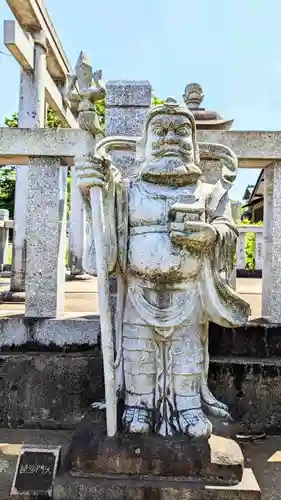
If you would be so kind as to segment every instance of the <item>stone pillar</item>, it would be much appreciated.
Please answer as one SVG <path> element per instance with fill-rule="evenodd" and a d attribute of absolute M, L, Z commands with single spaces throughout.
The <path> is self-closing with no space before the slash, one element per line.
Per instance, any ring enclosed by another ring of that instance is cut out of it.
<path fill-rule="evenodd" d="M 106 102 L 105 125 L 105 135 L 124 135 L 137 136 L 141 134 L 148 109 L 151 105 L 152 91 L 150 82 L 146 81 L 109 81 L 106 86 Z"/>
<path fill-rule="evenodd" d="M 263 258 L 262 281 L 262 316 L 269 318 L 271 317 L 271 308 L 272 286 L 272 234 L 273 212 L 273 193 L 274 171 L 276 164 L 272 164 L 265 168 L 264 179 L 264 231 Z"/>
<path fill-rule="evenodd" d="M 21 70 L 19 106 L 19 119 L 18 124 L 19 128 L 33 128 L 44 127 L 45 117 L 45 90 L 44 77 L 46 62 L 46 55 L 45 40 L 43 34 L 38 34 L 34 47 L 35 67 L 34 73 Z M 26 219 L 27 203 L 28 181 L 28 166 L 20 166 L 16 168 L 16 182 L 15 195 L 14 218 L 13 243 L 12 258 L 12 269 L 10 289 L 10 295 L 16 292 L 24 292 L 25 288 L 25 271 L 26 249 Z"/>
<path fill-rule="evenodd" d="M 5 221 L 9 221 L 9 211 L 5 209 L 0 209 L 0 271 L 2 271 L 4 266 L 4 265 L 8 263 L 8 254 L 9 234 L 9 228 L 5 225 Z"/>
<path fill-rule="evenodd" d="M 280 195 L 281 185 L 281 161 L 275 161 L 269 167 L 265 168 L 264 191 L 264 245 L 263 268 L 262 301 L 262 315 L 269 318 L 272 323 L 281 323 L 281 310 L 280 306 L 281 286 L 281 199 Z"/>
<path fill-rule="evenodd" d="M 42 157 L 30 159 L 28 171 L 28 191 L 27 224 L 26 295 L 26 316 L 34 318 L 52 318 L 61 315 L 64 311 L 65 256 L 66 228 L 66 197 L 67 167 L 60 167 L 60 159 Z"/>
<path fill-rule="evenodd" d="M 141 136 L 148 109 L 151 105 L 152 91 L 151 84 L 147 81 L 109 81 L 106 86 L 105 134 L 107 136 L 119 135 L 124 136 Z M 119 169 L 123 176 L 128 178 L 133 175 L 135 164 L 135 156 L 131 152 L 121 151 L 117 151 L 112 155 L 115 166 Z M 113 277 L 110 281 L 110 288 L 113 294 L 116 289 L 116 283 Z"/>

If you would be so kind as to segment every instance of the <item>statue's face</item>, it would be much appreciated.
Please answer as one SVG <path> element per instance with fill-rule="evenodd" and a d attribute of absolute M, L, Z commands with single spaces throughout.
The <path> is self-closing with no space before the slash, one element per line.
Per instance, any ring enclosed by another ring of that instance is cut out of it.
<path fill-rule="evenodd" d="M 163 183 L 173 185 L 188 184 L 196 181 L 201 174 L 201 170 L 195 164 L 195 154 L 193 140 L 193 133 L 192 124 L 188 117 L 180 114 L 171 115 L 167 113 L 154 116 L 148 124 L 145 151 L 145 160 L 142 171 L 142 176 L 146 181 Z"/>
<path fill-rule="evenodd" d="M 192 126 L 188 117 L 181 115 L 166 115 L 162 114 L 154 117 L 149 124 L 147 131 L 146 158 L 150 157 L 155 158 L 180 157 L 187 163 L 193 163 L 194 159 L 194 151 L 192 137 Z"/>

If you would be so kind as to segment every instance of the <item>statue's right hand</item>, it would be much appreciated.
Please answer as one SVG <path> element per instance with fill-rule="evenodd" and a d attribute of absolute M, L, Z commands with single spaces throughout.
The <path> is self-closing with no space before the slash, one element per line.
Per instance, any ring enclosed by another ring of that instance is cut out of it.
<path fill-rule="evenodd" d="M 102 188 L 105 188 L 109 180 L 110 172 L 110 160 L 100 157 L 93 157 L 87 161 L 80 161 L 75 163 L 75 167 L 77 178 L 78 185 L 81 192 L 84 193 L 90 190 L 91 187 L 98 186 Z"/>

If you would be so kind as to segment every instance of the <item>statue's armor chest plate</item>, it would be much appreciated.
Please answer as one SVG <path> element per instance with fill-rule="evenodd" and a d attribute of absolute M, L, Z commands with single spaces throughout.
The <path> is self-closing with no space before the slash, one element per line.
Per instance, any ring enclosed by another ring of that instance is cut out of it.
<path fill-rule="evenodd" d="M 170 237 L 170 227 L 169 212 L 171 207 L 176 203 L 182 203 L 191 206 L 195 212 L 190 213 L 190 220 L 204 220 L 204 199 L 198 197 L 192 188 L 188 189 L 159 188 L 158 186 L 144 186 L 142 182 L 136 182 L 129 189 L 129 235 L 128 270 L 130 275 L 136 275 L 154 283 L 164 283 L 168 285 L 190 279 L 194 279 L 198 275 L 200 264 L 198 256 L 192 254 L 185 248 L 172 244 Z M 196 207 L 198 208 L 201 215 L 196 214 Z"/>
<path fill-rule="evenodd" d="M 187 190 L 189 189 L 177 189 L 169 188 L 158 191 L 156 186 L 155 192 L 147 192 L 141 183 L 136 183 L 130 188 L 129 195 L 129 226 L 132 227 L 148 226 L 157 224 L 161 226 L 167 224 L 169 219 L 169 212 L 171 207 L 176 203 L 182 203 L 188 205 L 194 209 L 197 207 L 202 210 L 204 206 L 204 199 L 197 197 L 199 196 Z M 198 216 L 194 216 L 194 220 L 198 220 Z M 199 220 L 203 220 L 202 215 Z M 191 214 L 190 221 L 193 218 Z"/>

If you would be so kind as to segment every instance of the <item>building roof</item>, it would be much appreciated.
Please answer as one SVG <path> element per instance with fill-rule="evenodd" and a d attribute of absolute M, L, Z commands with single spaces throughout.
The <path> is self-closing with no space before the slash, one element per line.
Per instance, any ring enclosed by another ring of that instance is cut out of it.
<path fill-rule="evenodd" d="M 260 173 L 255 185 L 251 185 L 247 186 L 243 199 L 247 202 L 242 206 L 245 207 L 249 207 L 254 205 L 258 203 L 262 200 L 263 200 L 264 192 L 264 168 Z M 250 196 L 246 198 L 245 195 L 247 191 L 248 189 L 250 193 Z"/>

